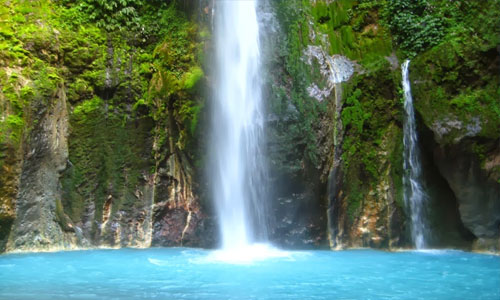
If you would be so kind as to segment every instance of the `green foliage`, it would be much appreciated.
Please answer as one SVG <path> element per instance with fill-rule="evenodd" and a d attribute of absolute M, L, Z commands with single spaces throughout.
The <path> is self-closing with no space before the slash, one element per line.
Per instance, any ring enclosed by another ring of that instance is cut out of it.
<path fill-rule="evenodd" d="M 24 127 L 24 121 L 22 117 L 18 115 L 9 115 L 5 121 L 7 126 L 11 133 L 10 134 L 9 139 L 13 141 L 15 143 L 19 143 L 21 138 L 22 131 Z"/>
<path fill-rule="evenodd" d="M 464 1 L 451 4 L 444 1 L 434 1 L 434 10 L 448 17 L 447 21 L 450 25 L 450 30 L 441 43 L 416 57 L 411 63 L 412 79 L 419 83 L 412 86 L 415 98 L 419 100 L 415 105 L 427 126 L 432 127 L 435 123 L 451 117 L 463 124 L 463 128 L 452 128 L 443 138 L 443 143 L 453 143 L 457 138 L 466 134 L 467 126 L 480 126 L 479 137 L 490 139 L 497 139 L 500 135 L 498 129 L 500 125 L 500 94 L 498 88 L 500 84 L 500 77 L 498 73 L 498 52 L 496 48 L 500 41 L 500 6 L 498 1 Z"/>
<path fill-rule="evenodd" d="M 141 19 L 138 10 L 143 6 L 145 1 L 139 0 L 112 0 L 108 1 L 102 0 L 86 0 L 82 1 L 62 0 L 63 3 L 68 6 L 73 6 L 74 10 L 67 15 L 76 19 L 80 22 L 88 21 L 94 23 L 97 27 L 112 31 L 123 29 L 131 29 L 136 30 L 141 27 Z"/>
<path fill-rule="evenodd" d="M 189 71 L 184 75 L 184 89 L 189 90 L 191 90 L 196 84 L 204 75 L 203 71 L 200 67 L 196 66 Z"/>
<path fill-rule="evenodd" d="M 141 0 L 113 0 L 109 1 L 101 0 L 85 0 L 81 1 L 71 0 L 60 0 L 68 9 L 62 11 L 61 15 L 63 20 L 72 27 L 75 28 L 83 24 L 92 24 L 108 32 L 119 32 L 128 39 L 135 45 L 139 45 L 146 46 L 150 44 L 158 42 L 163 36 L 173 33 L 170 29 L 170 24 L 180 13 L 177 7 L 177 1 L 171 1 L 151 0 L 147 1 Z"/>
<path fill-rule="evenodd" d="M 15 115 L 9 115 L 6 120 L 7 124 L 11 126 L 11 127 L 15 127 L 22 128 L 23 124 L 24 126 L 24 121 L 22 118 L 22 117 Z"/>
<path fill-rule="evenodd" d="M 342 54 L 353 60 L 357 60 L 361 64 L 371 70 L 371 64 L 376 61 L 382 56 L 387 56 L 391 55 L 392 49 L 392 45 L 390 37 L 384 26 L 380 26 L 378 21 L 379 17 L 379 11 L 383 6 L 383 1 L 375 0 L 354 1 L 348 0 L 341 0 L 328 3 L 319 1 L 311 5 L 309 1 L 305 1 L 306 5 L 311 6 L 311 13 L 313 17 L 314 25 L 314 30 L 322 35 L 317 34 L 313 44 L 323 44 L 321 36 L 326 35 L 328 38 L 330 54 Z"/>
<path fill-rule="evenodd" d="M 81 119 L 85 117 L 85 115 L 86 115 L 94 111 L 100 109 L 103 104 L 103 102 L 99 97 L 95 96 L 91 99 L 85 101 L 80 104 L 74 108 L 73 114 L 76 118 Z"/>
<path fill-rule="evenodd" d="M 0 114 L 6 117 L 2 120 L 0 120 L 0 144 L 7 143 L 14 147 L 20 144 L 24 129 L 25 122 L 23 118 L 24 116 L 24 111 L 25 101 L 27 101 L 32 93 L 31 88 L 27 86 L 23 87 L 22 88 L 20 75 L 14 72 L 12 72 L 8 77 L 6 74 L 0 78 L 0 85 L 4 87 L 0 91 Z"/>
<path fill-rule="evenodd" d="M 398 44 L 406 53 L 407 57 L 412 57 L 421 52 L 439 43 L 446 33 L 447 27 L 440 12 L 436 10 L 430 0 L 393 0 L 385 2 L 384 13 L 384 18 L 390 29 L 395 40 Z"/>
<path fill-rule="evenodd" d="M 374 191 L 381 180 L 390 180 L 385 177 L 387 167 L 391 170 L 389 175 L 396 188 L 396 193 L 402 197 L 402 184 L 400 179 L 402 164 L 402 149 L 398 141 L 401 137 L 401 129 L 397 125 L 401 120 L 401 106 L 396 87 L 400 78 L 392 73 L 387 62 L 372 65 L 378 67 L 369 73 L 356 76 L 344 85 L 344 93 L 345 105 L 341 114 L 345 134 L 342 146 L 342 160 L 344 172 L 344 180 L 346 193 L 347 213 L 351 222 L 357 218 L 369 191 Z M 395 200 L 400 202 L 402 198 Z"/>
<path fill-rule="evenodd" d="M 364 132 L 363 131 L 363 126 L 364 122 L 370 118 L 371 114 L 368 112 L 364 112 L 361 104 L 358 99 L 361 95 L 361 90 L 356 89 L 351 96 L 347 98 L 346 103 L 348 106 L 344 107 L 341 114 L 342 122 L 343 126 L 346 127 L 351 126 L 360 133 Z"/>
<path fill-rule="evenodd" d="M 272 2 L 276 7 L 276 13 L 281 25 L 283 26 L 284 34 L 280 37 L 273 52 L 278 54 L 272 57 L 271 64 L 269 68 L 270 76 L 275 84 L 271 87 L 276 98 L 271 101 L 273 112 L 288 120 L 287 122 L 282 122 L 277 125 L 283 127 L 278 131 L 287 133 L 282 136 L 276 137 L 282 146 L 288 160 L 279 165 L 288 168 L 286 172 L 295 172 L 305 167 L 315 167 L 319 162 L 317 145 L 316 128 L 320 112 L 326 109 L 326 103 L 320 103 L 315 99 L 310 98 L 307 92 L 307 87 L 311 84 L 313 76 L 317 76 L 303 60 L 303 51 L 308 43 L 309 28 L 307 18 L 308 8 L 303 1 L 296 0 L 292 1 L 276 1 Z M 278 157 L 276 159 L 284 160 Z"/>

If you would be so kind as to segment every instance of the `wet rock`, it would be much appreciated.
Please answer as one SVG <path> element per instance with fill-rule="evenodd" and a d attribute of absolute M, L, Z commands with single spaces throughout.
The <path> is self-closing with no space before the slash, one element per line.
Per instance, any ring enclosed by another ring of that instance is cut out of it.
<path fill-rule="evenodd" d="M 273 208 L 274 222 L 271 227 L 270 238 L 272 242 L 282 247 L 289 248 L 297 248 L 301 249 L 308 248 L 315 248 L 324 246 L 325 234 L 324 228 L 325 216 L 322 211 L 315 206 L 311 204 L 311 196 L 304 193 L 294 193 L 288 197 L 280 198 L 275 202 Z"/>
<path fill-rule="evenodd" d="M 163 246 L 167 247 L 176 246 L 201 247 L 213 247 L 213 238 L 207 234 L 206 230 L 210 228 L 206 223 L 206 217 L 200 212 L 199 208 L 195 207 L 176 206 L 172 201 L 155 204 L 153 216 L 153 227 L 152 246 Z"/>
<path fill-rule="evenodd" d="M 468 142 L 464 142 L 457 145 L 445 146 L 436 148 L 434 153 L 435 159 L 441 173 L 446 179 L 458 200 L 460 216 L 463 223 L 476 237 L 484 239 L 498 239 L 500 235 L 500 183 L 491 178 L 489 172 L 483 168 L 480 159 L 471 151 L 467 151 L 471 146 Z"/>
<path fill-rule="evenodd" d="M 317 64 L 320 74 L 322 75 L 324 82 L 320 83 L 325 86 L 321 89 L 314 81 L 307 89 L 309 96 L 319 101 L 323 101 L 329 97 L 336 84 L 342 82 L 346 81 L 351 77 L 354 72 L 354 63 L 345 57 L 340 55 L 329 56 L 321 47 L 310 45 L 304 50 L 304 56 L 303 58 L 306 63 L 312 67 Z"/>
<path fill-rule="evenodd" d="M 436 140 L 438 143 L 442 143 L 444 138 L 448 136 L 454 136 L 453 143 L 459 143 L 463 138 L 476 136 L 482 129 L 480 119 L 476 117 L 471 119 L 469 123 L 465 124 L 460 120 L 452 116 L 447 116 L 434 122 L 431 127 L 435 135 Z"/>
<path fill-rule="evenodd" d="M 16 216 L 7 246 L 7 250 L 23 250 L 38 249 L 42 250 L 63 249 L 69 244 L 68 237 L 62 230 L 57 221 L 56 210 L 56 201 L 61 198 L 61 190 L 59 180 L 61 172 L 65 169 L 68 156 L 67 138 L 68 132 L 68 115 L 66 105 L 66 98 L 63 89 L 59 89 L 52 105 L 46 108 L 43 102 L 38 103 L 38 117 L 39 121 L 32 130 L 29 144 L 25 151 L 25 157 L 22 169 L 18 196 L 16 202 Z"/>

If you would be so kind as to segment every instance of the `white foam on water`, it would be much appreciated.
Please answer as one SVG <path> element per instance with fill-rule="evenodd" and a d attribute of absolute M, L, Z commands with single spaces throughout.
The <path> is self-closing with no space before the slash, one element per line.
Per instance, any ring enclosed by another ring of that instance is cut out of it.
<path fill-rule="evenodd" d="M 417 249 L 419 250 L 414 250 L 410 252 L 421 253 L 437 255 L 440 255 L 454 253 L 464 253 L 464 251 L 455 249 Z"/>
<path fill-rule="evenodd" d="M 190 262 L 197 264 L 217 263 L 221 263 L 243 265 L 249 265 L 257 262 L 274 259 L 285 259 L 293 262 L 295 256 L 302 252 L 294 252 L 286 251 L 276 248 L 269 244 L 255 243 L 256 244 L 251 244 L 244 247 L 224 248 L 220 250 L 216 250 L 210 253 L 206 256 L 190 260 Z"/>
<path fill-rule="evenodd" d="M 165 266 L 169 263 L 168 262 L 157 259 L 148 258 L 148 260 L 151 264 L 159 266 Z"/>

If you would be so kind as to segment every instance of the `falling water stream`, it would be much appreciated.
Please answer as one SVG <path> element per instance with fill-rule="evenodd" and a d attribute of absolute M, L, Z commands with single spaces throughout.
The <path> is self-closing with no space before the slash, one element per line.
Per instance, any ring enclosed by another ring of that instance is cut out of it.
<path fill-rule="evenodd" d="M 213 124 L 211 145 L 213 166 L 210 171 L 213 195 L 218 213 L 223 250 L 242 253 L 256 243 L 266 241 L 265 202 L 266 191 L 265 182 L 266 171 L 263 150 L 263 133 L 264 117 L 261 93 L 260 70 L 259 28 L 257 16 L 257 1 L 247 0 L 245 1 L 217 1 L 215 10 L 216 60 L 216 89 L 212 115 Z"/>
<path fill-rule="evenodd" d="M 404 97 L 404 106 L 406 114 L 404 124 L 404 168 L 405 172 L 403 177 L 403 181 L 405 190 L 405 202 L 410 211 L 411 217 L 411 233 L 414 244 L 417 249 L 421 249 L 426 248 L 427 226 L 425 220 L 425 207 L 428 197 L 422 185 L 422 170 L 420 160 L 420 154 L 418 148 L 418 141 L 416 129 L 415 115 L 409 77 L 409 69 L 410 61 L 406 60 L 402 66 L 402 70 Z"/>

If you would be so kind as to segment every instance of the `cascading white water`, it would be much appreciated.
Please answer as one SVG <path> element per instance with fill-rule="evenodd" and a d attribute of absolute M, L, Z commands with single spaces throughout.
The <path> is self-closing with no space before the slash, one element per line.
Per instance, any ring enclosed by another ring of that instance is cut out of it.
<path fill-rule="evenodd" d="M 406 113 L 404 123 L 404 174 L 403 178 L 405 202 L 410 211 L 411 217 L 411 231 L 414 244 L 417 249 L 421 249 L 426 248 L 427 227 L 425 217 L 425 207 L 428 197 L 422 185 L 421 180 L 422 173 L 416 128 L 415 116 L 409 78 L 409 69 L 410 61 L 406 60 L 402 65 L 402 70 L 404 97 L 404 107 Z"/>
<path fill-rule="evenodd" d="M 263 150 L 263 135 L 264 117 L 261 93 L 260 70 L 259 31 L 256 1 L 249 0 L 237 1 L 216 1 L 215 17 L 216 51 L 216 84 L 215 99 L 212 112 L 212 137 L 211 144 L 213 164 L 209 173 L 219 221 L 223 249 L 239 252 L 256 242 L 265 240 L 267 234 L 265 223 L 266 196 L 265 183 L 266 171 Z"/>

